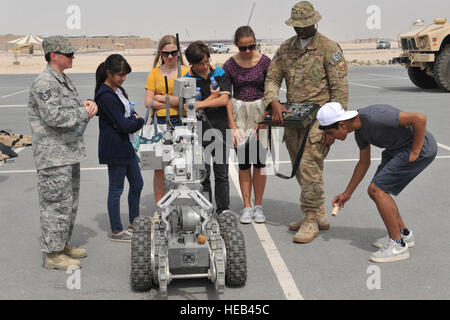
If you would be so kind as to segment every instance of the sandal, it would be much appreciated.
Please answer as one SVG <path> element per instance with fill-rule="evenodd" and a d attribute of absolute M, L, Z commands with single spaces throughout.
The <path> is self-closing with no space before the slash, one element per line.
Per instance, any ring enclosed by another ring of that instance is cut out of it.
<path fill-rule="evenodd" d="M 131 242 L 131 236 L 130 232 L 127 231 L 129 230 L 122 230 L 122 232 L 116 235 L 112 234 L 111 237 L 111 241 L 120 242 Z"/>

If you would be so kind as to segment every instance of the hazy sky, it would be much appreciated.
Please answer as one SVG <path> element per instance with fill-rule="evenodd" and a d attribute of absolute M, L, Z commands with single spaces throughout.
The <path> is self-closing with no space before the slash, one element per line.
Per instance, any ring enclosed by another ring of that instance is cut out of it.
<path fill-rule="evenodd" d="M 256 3 L 250 23 L 258 38 L 287 38 L 294 34 L 292 28 L 285 25 L 284 21 L 289 18 L 292 6 L 299 1 L 285 0 L 158 0 L 123 0 L 119 1 L 91 0 L 1 0 L 3 7 L 0 11 L 0 34 L 25 34 L 29 33 L 45 35 L 57 34 L 72 35 L 137 35 L 158 40 L 162 35 L 179 33 L 181 40 L 198 40 L 231 39 L 237 27 L 247 24 L 253 4 Z M 326 35 L 338 41 L 372 37 L 384 37 L 395 38 L 398 32 L 403 31 L 414 19 L 423 18 L 426 24 L 432 22 L 433 17 L 445 17 L 450 20 L 450 0 L 409 1 L 405 0 L 315 0 L 311 1 L 324 18 L 319 23 L 319 30 Z M 72 5 L 78 6 L 80 12 L 79 19 L 71 19 L 72 15 L 66 11 Z M 374 11 L 366 12 L 372 5 L 379 9 L 379 20 L 373 20 Z M 367 20 L 377 25 L 380 29 L 370 30 L 367 26 Z M 75 27 L 79 21 L 79 29 L 68 29 L 67 24 L 68 19 Z"/>

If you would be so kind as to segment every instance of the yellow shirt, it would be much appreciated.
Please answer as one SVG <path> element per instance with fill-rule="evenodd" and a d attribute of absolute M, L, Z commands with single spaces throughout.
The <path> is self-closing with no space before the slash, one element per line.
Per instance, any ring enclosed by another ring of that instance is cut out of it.
<path fill-rule="evenodd" d="M 147 79 L 145 88 L 152 91 L 157 95 L 166 95 L 165 81 L 164 76 L 161 74 L 160 67 L 155 67 L 149 74 Z M 174 89 L 174 79 L 168 79 L 168 89 L 169 95 L 173 95 Z M 170 116 L 178 116 L 178 107 L 170 107 Z M 166 108 L 157 110 L 157 117 L 166 117 Z M 182 77 L 189 72 L 189 68 L 183 65 L 181 67 L 181 77 Z"/>

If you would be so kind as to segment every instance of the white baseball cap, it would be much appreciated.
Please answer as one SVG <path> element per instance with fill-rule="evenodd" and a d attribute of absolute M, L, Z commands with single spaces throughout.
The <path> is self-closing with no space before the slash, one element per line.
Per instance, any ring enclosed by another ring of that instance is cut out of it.
<path fill-rule="evenodd" d="M 333 124 L 340 121 L 344 121 L 355 117 L 359 114 L 356 110 L 346 111 L 339 102 L 330 102 L 323 105 L 319 110 L 317 115 L 317 119 L 319 122 L 320 127 L 325 127 Z"/>

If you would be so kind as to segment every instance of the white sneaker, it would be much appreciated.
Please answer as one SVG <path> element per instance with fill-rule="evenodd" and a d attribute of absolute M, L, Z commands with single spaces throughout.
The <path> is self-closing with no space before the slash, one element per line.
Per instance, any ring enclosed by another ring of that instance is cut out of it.
<path fill-rule="evenodd" d="M 243 224 L 248 224 L 252 222 L 252 218 L 254 214 L 253 211 L 254 210 L 250 207 L 247 207 L 242 210 L 242 214 L 240 218 L 240 222 Z"/>
<path fill-rule="evenodd" d="M 403 234 L 401 235 L 403 240 L 408 246 L 410 248 L 414 247 L 414 245 L 415 245 L 413 232 L 410 230 L 408 231 L 410 231 L 409 235 L 405 236 Z M 372 243 L 373 245 L 374 246 L 378 248 L 383 248 L 386 243 L 390 240 L 389 235 L 385 235 L 387 236 L 378 239 Z"/>
<path fill-rule="evenodd" d="M 253 207 L 254 215 L 254 221 L 257 223 L 264 223 L 266 220 L 266 218 L 263 212 L 262 207 L 263 206 L 255 206 Z"/>
<path fill-rule="evenodd" d="M 408 244 L 403 247 L 394 240 L 390 239 L 383 248 L 376 252 L 371 254 L 370 259 L 371 261 L 380 263 L 397 261 L 409 258 L 409 253 Z"/>

